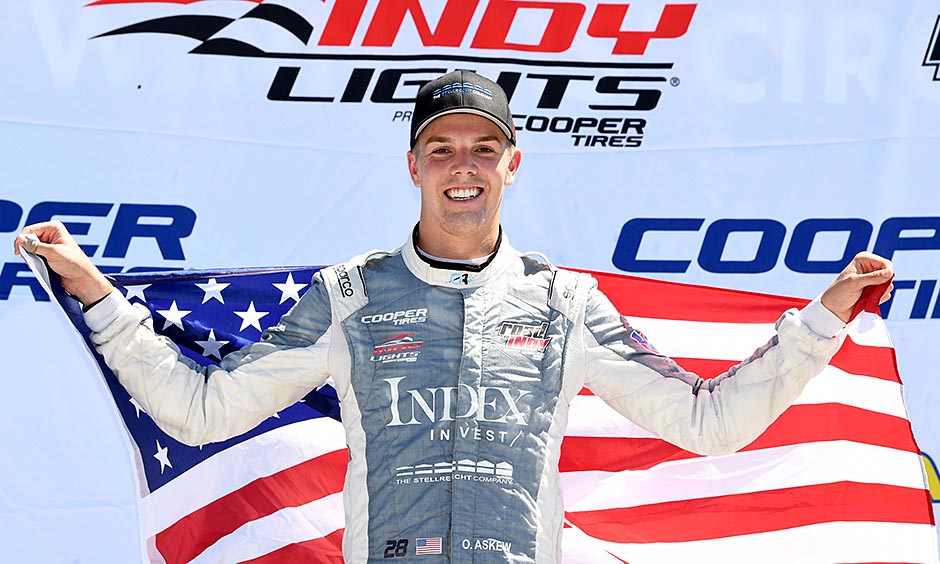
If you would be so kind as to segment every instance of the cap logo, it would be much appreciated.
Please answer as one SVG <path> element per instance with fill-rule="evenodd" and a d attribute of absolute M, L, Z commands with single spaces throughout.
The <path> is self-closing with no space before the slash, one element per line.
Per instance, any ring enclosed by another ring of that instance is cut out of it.
<path fill-rule="evenodd" d="M 492 100 L 493 96 L 492 90 L 483 87 L 469 82 L 459 82 L 446 85 L 433 91 L 432 98 L 435 99 L 451 94 L 462 93 L 473 93 L 482 96 L 488 100 Z"/>

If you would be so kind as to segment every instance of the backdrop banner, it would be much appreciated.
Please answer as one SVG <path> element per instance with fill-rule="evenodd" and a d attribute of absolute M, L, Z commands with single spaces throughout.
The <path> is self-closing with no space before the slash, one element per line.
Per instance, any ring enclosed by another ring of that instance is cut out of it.
<path fill-rule="evenodd" d="M 940 387 L 932 353 L 940 339 L 940 207 L 933 166 L 940 147 L 940 8 L 933 2 L 701 0 L 687 5 L 665 1 L 391 0 L 166 0 L 36 0 L 3 3 L 0 66 L 0 230 L 10 242 L 23 225 L 52 218 L 63 220 L 99 267 L 107 271 L 333 264 L 372 248 L 393 248 L 405 241 L 417 217 L 419 198 L 405 168 L 411 106 L 419 85 L 455 67 L 475 70 L 496 79 L 509 94 L 523 157 L 519 175 L 504 197 L 503 227 L 516 249 L 543 251 L 555 264 L 661 280 L 809 298 L 816 296 L 858 250 L 873 250 L 896 262 L 895 298 L 881 308 L 897 354 L 908 412 L 937 510 L 940 492 L 935 462 L 940 458 Z M 125 563 L 143 559 L 135 472 L 124 430 L 93 362 L 22 260 L 10 253 L 0 260 L 0 336 L 15 353 L 6 363 L 0 425 L 7 463 L 0 466 L 0 536 L 11 561 Z"/>

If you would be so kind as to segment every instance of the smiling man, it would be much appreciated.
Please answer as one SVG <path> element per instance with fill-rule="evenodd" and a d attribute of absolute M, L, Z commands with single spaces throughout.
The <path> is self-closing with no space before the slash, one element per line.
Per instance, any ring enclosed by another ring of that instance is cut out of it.
<path fill-rule="evenodd" d="M 421 209 L 417 232 L 417 246 L 427 254 L 450 259 L 471 260 L 487 256 L 497 247 L 499 238 L 499 217 L 504 189 L 512 183 L 521 161 L 507 99 L 500 88 L 483 77 L 459 71 L 441 78 L 422 89 L 414 110 L 411 132 L 411 150 L 408 154 L 408 166 L 413 182 L 421 191 Z"/>
<path fill-rule="evenodd" d="M 414 183 L 422 191 L 422 203 L 418 232 L 418 246 L 428 253 L 442 257 L 470 259 L 488 255 L 497 246 L 499 227 L 499 216 L 504 188 L 512 183 L 521 159 L 521 152 L 508 142 L 507 138 L 490 119 L 471 114 L 452 114 L 437 118 L 425 128 L 408 156 L 409 169 Z"/>
<path fill-rule="evenodd" d="M 709 454 L 729 453 L 749 443 L 789 405 L 839 348 L 840 334 L 864 288 L 891 280 L 891 262 L 870 254 L 859 254 L 821 295 L 802 310 L 782 312 L 775 336 L 752 356 L 726 373 L 706 381 L 656 352 L 598 290 L 593 277 L 556 268 L 538 256 L 525 256 L 511 248 L 499 225 L 502 195 L 514 180 L 522 162 L 505 93 L 489 79 L 467 71 L 455 71 L 431 81 L 420 90 L 414 107 L 408 166 L 413 183 L 422 191 L 419 221 L 406 243 L 394 251 L 370 253 L 319 272 L 301 301 L 256 343 L 228 356 L 207 374 L 153 332 L 148 311 L 131 305 L 92 264 L 59 222 L 27 226 L 15 246 L 42 255 L 63 280 L 64 287 L 86 305 L 85 318 L 100 353 L 141 407 L 168 433 L 191 445 L 223 440 L 244 432 L 297 401 L 332 376 L 338 392 L 350 456 L 344 492 L 346 523 L 343 551 L 347 563 L 407 562 L 446 563 L 497 562 L 558 564 L 561 560 L 563 504 L 557 463 L 571 399 L 585 386 L 635 423 L 688 450 Z"/>

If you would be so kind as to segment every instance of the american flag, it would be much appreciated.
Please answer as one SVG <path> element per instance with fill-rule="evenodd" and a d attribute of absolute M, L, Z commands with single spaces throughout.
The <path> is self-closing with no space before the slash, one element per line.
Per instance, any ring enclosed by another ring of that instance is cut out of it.
<path fill-rule="evenodd" d="M 420 538 L 416 539 L 416 555 L 433 554 L 442 554 L 442 537 L 434 537 L 432 538 Z"/>
<path fill-rule="evenodd" d="M 695 562 L 699 563 L 938 562 L 937 537 L 924 470 L 905 409 L 894 351 L 880 316 L 863 312 L 851 324 L 848 338 L 828 369 L 810 383 L 797 402 L 754 442 L 736 454 L 707 458 L 683 451 L 631 424 L 585 390 L 574 400 L 560 462 L 566 503 L 564 558 L 566 564 Z M 138 457 L 140 493 L 139 510 L 151 561 L 168 563 L 340 563 L 343 528 L 342 488 L 347 454 L 334 391 L 327 385 L 239 438 L 198 448 L 184 446 L 158 430 L 97 358 Z M 255 339 L 301 297 L 316 267 L 114 275 L 114 283 L 134 302 L 144 303 L 154 315 L 155 327 L 176 342 L 187 356 L 205 364 Z M 802 306 L 806 300 L 648 280 L 605 273 L 592 273 L 619 310 L 644 331 L 643 340 L 706 378 L 747 357 L 772 334 L 774 321 L 785 308 Z M 78 305 L 53 281 L 51 291 L 88 342 Z M 418 539 L 428 548 L 439 547 L 440 539 Z"/>

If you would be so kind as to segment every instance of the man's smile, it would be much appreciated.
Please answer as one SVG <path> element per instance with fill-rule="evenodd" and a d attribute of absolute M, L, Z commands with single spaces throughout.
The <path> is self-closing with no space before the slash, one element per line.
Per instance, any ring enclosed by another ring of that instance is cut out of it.
<path fill-rule="evenodd" d="M 464 201 L 473 199 L 480 195 L 483 191 L 482 188 L 476 187 L 454 187 L 445 191 L 445 194 L 448 199 L 456 201 Z"/>

